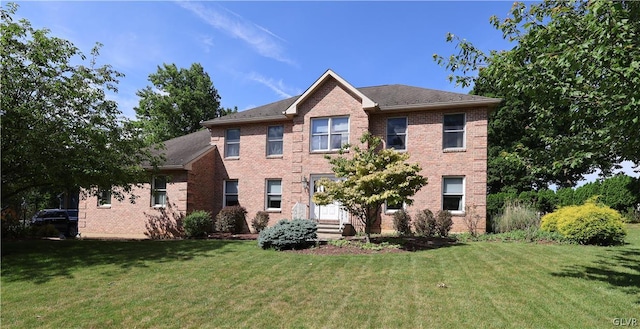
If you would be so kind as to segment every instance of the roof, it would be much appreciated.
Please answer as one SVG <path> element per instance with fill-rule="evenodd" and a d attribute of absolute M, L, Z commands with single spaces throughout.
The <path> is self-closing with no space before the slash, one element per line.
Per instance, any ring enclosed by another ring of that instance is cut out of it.
<path fill-rule="evenodd" d="M 297 113 L 296 106 L 300 103 L 330 76 L 335 78 L 340 83 L 353 90 L 355 94 L 362 98 L 363 108 L 366 110 L 383 112 L 388 111 L 411 111 L 461 108 L 482 106 L 492 108 L 500 103 L 501 99 L 436 90 L 399 84 L 354 88 L 349 84 L 330 70 L 328 70 L 307 90 L 303 94 L 240 112 L 235 113 L 203 122 L 201 124 L 208 127 L 219 125 L 254 122 L 282 121 L 287 120 Z"/>
<path fill-rule="evenodd" d="M 216 147 L 211 144 L 211 135 L 209 129 L 204 129 L 196 132 L 168 140 L 163 143 L 164 148 L 157 151 L 159 153 L 164 155 L 165 159 L 164 163 L 157 167 L 159 169 L 181 169 L 190 170 L 193 162 L 203 156 L 209 151 L 214 149 Z"/>

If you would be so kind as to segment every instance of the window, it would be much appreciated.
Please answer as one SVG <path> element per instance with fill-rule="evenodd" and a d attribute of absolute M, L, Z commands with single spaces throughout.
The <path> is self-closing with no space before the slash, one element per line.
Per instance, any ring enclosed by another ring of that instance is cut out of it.
<path fill-rule="evenodd" d="M 464 177 L 444 177 L 443 180 L 443 210 L 448 210 L 454 212 L 460 212 L 464 211 Z"/>
<path fill-rule="evenodd" d="M 344 145 L 348 143 L 349 137 L 349 117 L 334 117 L 332 118 L 328 118 L 312 119 L 311 122 L 312 127 L 311 130 L 311 151 L 325 151 L 338 150 Z"/>
<path fill-rule="evenodd" d="M 406 117 L 401 118 L 391 118 L 387 119 L 387 148 L 392 148 L 396 150 L 406 150 L 407 121 Z"/>
<path fill-rule="evenodd" d="M 111 190 L 109 189 L 99 189 L 98 192 L 98 206 L 100 206 L 107 207 L 111 205 Z"/>
<path fill-rule="evenodd" d="M 404 209 L 404 205 L 405 206 L 403 202 L 393 204 L 386 202 L 385 201 L 386 212 L 390 213 L 392 212 L 396 212 L 402 209 Z"/>
<path fill-rule="evenodd" d="M 446 149 L 456 148 L 461 149 L 465 147 L 465 114 L 464 113 L 460 114 L 456 114 L 444 115 L 443 134 L 443 148 Z"/>
<path fill-rule="evenodd" d="M 224 195 L 223 206 L 232 206 L 239 205 L 238 192 L 238 181 L 236 180 L 229 180 L 224 182 Z"/>
<path fill-rule="evenodd" d="M 266 191 L 266 206 L 267 210 L 281 210 L 282 191 L 281 180 L 267 180 L 266 183 L 267 186 Z"/>
<path fill-rule="evenodd" d="M 282 155 L 283 153 L 283 133 L 284 129 L 282 125 L 278 126 L 272 126 L 268 127 L 267 138 L 267 156 Z"/>
<path fill-rule="evenodd" d="M 239 157 L 240 141 L 240 129 L 234 128 L 236 129 L 227 129 L 225 139 L 225 157 L 229 158 L 230 157 Z"/>
<path fill-rule="evenodd" d="M 153 180 L 152 193 L 152 206 L 157 207 L 163 207 L 166 205 L 167 199 L 166 180 L 166 176 L 155 176 Z"/>

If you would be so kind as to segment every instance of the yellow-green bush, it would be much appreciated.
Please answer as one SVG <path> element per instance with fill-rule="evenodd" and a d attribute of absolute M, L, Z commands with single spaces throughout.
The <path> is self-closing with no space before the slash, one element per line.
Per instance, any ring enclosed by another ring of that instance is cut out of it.
<path fill-rule="evenodd" d="M 541 229 L 550 232 L 557 232 L 561 234 L 566 238 L 581 244 L 592 244 L 603 245 L 618 244 L 623 242 L 626 235 L 620 213 L 606 206 L 596 204 L 594 199 L 580 206 L 566 206 L 542 217 L 541 222 Z"/>

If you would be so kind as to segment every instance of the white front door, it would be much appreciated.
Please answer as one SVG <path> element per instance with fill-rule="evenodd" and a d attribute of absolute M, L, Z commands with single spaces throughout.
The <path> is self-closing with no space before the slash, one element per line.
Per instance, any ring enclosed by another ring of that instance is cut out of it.
<path fill-rule="evenodd" d="M 310 215 L 312 219 L 321 220 L 331 220 L 340 221 L 342 218 L 343 222 L 347 217 L 347 212 L 340 208 L 340 203 L 336 202 L 328 205 L 317 205 L 313 203 L 313 199 L 311 199 L 310 204 Z M 332 175 L 311 175 L 311 183 L 310 190 L 314 193 L 323 187 L 317 185 L 316 182 L 322 178 L 328 178 L 332 180 L 338 180 Z M 311 198 L 314 196 L 311 194 Z"/>

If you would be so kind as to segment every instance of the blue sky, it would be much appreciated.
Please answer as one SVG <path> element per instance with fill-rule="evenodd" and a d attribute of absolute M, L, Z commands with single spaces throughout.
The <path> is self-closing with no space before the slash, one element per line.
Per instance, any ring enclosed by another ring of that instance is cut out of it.
<path fill-rule="evenodd" d="M 220 95 L 223 106 L 244 110 L 300 94 L 329 68 L 357 87 L 391 84 L 402 84 L 465 93 L 469 90 L 457 87 L 448 81 L 449 73 L 432 60 L 434 52 L 446 57 L 457 52 L 454 44 L 445 42 L 446 33 L 450 32 L 469 40 L 484 51 L 512 48 L 489 23 L 490 16 L 506 17 L 513 1 L 452 1 L 448 2 L 426 1 L 392 2 L 258 2 L 106 1 L 102 2 L 80 1 L 19 1 L 17 16 L 28 19 L 37 28 L 49 28 L 52 35 L 70 40 L 87 55 L 97 41 L 103 44 L 98 63 L 111 65 L 126 76 L 120 80 L 118 94 L 112 96 L 125 116 L 135 118 L 134 108 L 139 100 L 135 92 L 150 84 L 146 77 L 164 63 L 174 63 L 179 67 L 187 68 L 193 63 L 200 63 L 211 78 Z M 630 164 L 625 163 L 625 172 L 631 173 Z"/>
<path fill-rule="evenodd" d="M 451 32 L 473 41 L 482 49 L 504 49 L 509 46 L 489 23 L 490 15 L 506 16 L 513 2 L 211 2 L 131 2 L 121 1 L 99 2 L 19 2 L 18 16 L 26 18 L 37 28 L 45 27 L 51 30 L 51 34 L 69 40 L 87 54 L 96 41 L 104 44 L 98 62 L 109 64 L 126 76 L 119 82 L 119 93 L 114 97 L 125 115 L 135 117 L 133 107 L 138 104 L 137 90 L 149 85 L 147 77 L 163 63 L 174 63 L 179 67 L 188 67 L 195 62 L 202 64 L 220 95 L 224 107 L 237 107 L 242 110 L 265 104 L 302 93 L 323 73 L 330 68 L 357 87 L 397 83 L 467 93 L 447 81 L 448 73 L 433 61 L 432 54 L 450 55 L 455 52 L 454 45 L 444 41 L 446 33 Z"/>

